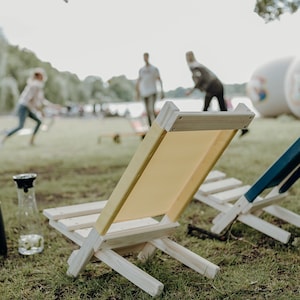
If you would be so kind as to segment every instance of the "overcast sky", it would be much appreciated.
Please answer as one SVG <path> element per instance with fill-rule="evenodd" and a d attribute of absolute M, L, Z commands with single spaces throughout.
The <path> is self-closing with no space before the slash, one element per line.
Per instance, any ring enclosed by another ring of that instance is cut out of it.
<path fill-rule="evenodd" d="M 31 49 L 41 60 L 50 62 L 57 70 L 74 72 L 82 79 L 89 75 L 100 76 L 105 82 L 113 76 L 125 75 L 129 79 L 136 79 L 139 69 L 143 64 L 142 56 L 144 52 L 150 52 L 150 62 L 159 68 L 166 91 L 180 86 L 187 87 L 192 86 L 192 80 L 185 59 L 185 51 L 193 50 L 198 60 L 217 74 L 224 83 L 241 83 L 249 80 L 254 70 L 261 64 L 280 57 L 300 54 L 300 41 L 298 32 L 300 27 L 300 13 L 284 15 L 281 19 L 267 24 L 254 12 L 255 0 L 69 0 L 68 4 L 61 0 L 0 0 L 0 25 L 10 44 Z"/>

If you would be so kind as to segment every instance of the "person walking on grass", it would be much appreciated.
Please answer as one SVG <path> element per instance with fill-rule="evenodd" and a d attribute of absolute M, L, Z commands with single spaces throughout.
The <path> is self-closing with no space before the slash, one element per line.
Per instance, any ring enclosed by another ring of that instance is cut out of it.
<path fill-rule="evenodd" d="M 199 89 L 200 91 L 205 92 L 203 111 L 207 111 L 213 98 L 216 97 L 219 105 L 220 111 L 228 111 L 226 102 L 224 98 L 224 88 L 223 84 L 220 80 L 212 71 L 202 64 L 197 61 L 193 52 L 189 50 L 186 54 L 186 60 L 189 68 L 192 74 L 192 78 L 194 82 L 194 87 L 185 94 L 190 95 L 195 89 Z M 248 129 L 242 129 L 240 137 L 248 132 Z"/>
<path fill-rule="evenodd" d="M 155 108 L 155 103 L 157 99 L 157 81 L 160 85 L 161 97 L 162 100 L 164 98 L 163 85 L 158 68 L 149 63 L 149 53 L 144 53 L 143 56 L 145 64 L 139 71 L 138 77 L 136 85 L 136 91 L 137 99 L 142 98 L 144 102 L 148 120 L 149 126 L 151 126 L 153 121 L 156 117 Z"/>
<path fill-rule="evenodd" d="M 34 129 L 30 140 L 30 145 L 34 145 L 36 135 L 42 123 L 41 119 L 38 115 L 39 112 L 43 117 L 43 109 L 50 106 L 56 109 L 60 109 L 60 106 L 53 103 L 48 100 L 44 98 L 44 84 L 47 79 L 46 74 L 42 68 L 35 68 L 32 75 L 27 79 L 27 84 L 21 94 L 18 103 L 17 114 L 19 122 L 17 126 L 6 132 L 5 136 L 3 138 L 0 143 L 0 146 L 4 145 L 6 140 L 24 127 L 25 121 L 27 117 L 32 119 L 37 123 Z"/>

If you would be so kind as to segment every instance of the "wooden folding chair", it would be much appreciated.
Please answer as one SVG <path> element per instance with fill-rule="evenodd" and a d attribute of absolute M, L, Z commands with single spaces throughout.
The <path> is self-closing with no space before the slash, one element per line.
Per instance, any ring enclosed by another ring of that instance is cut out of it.
<path fill-rule="evenodd" d="M 49 218 L 50 225 L 80 246 L 79 250 L 74 251 L 68 260 L 69 266 L 67 273 L 72 276 L 77 276 L 93 256 L 106 264 L 152 296 L 159 295 L 163 289 L 163 284 L 124 258 L 124 253 L 131 253 L 135 250 L 139 251 L 138 258 L 146 259 L 153 254 L 155 249 L 159 249 L 203 275 L 212 278 L 217 274 L 219 267 L 187 249 L 168 238 L 179 224 L 178 219 L 207 175 L 239 129 L 246 128 L 255 116 L 246 106 L 241 104 L 234 112 L 182 112 L 171 102 L 166 102 L 163 108 L 140 145 L 120 180 L 108 200 L 58 208 L 44 209 L 44 215 Z"/>
<path fill-rule="evenodd" d="M 300 137 L 269 167 L 269 168 L 252 186 L 248 185 L 243 185 L 241 181 L 235 178 L 227 178 L 226 174 L 217 171 L 211 174 L 211 181 L 203 184 L 195 194 L 194 199 L 198 200 L 216 209 L 220 212 L 213 221 L 213 225 L 211 229 L 213 233 L 220 234 L 236 220 L 238 220 L 275 239 L 283 243 L 287 243 L 291 237 L 291 233 L 260 218 L 263 211 L 296 226 L 300 228 L 300 215 L 280 206 L 278 202 L 283 200 L 288 194 L 288 190 L 296 181 L 300 175 Z"/>

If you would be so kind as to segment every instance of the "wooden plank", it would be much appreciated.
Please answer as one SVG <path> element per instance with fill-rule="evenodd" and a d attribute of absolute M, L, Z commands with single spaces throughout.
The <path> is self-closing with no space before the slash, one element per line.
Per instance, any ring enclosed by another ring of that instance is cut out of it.
<path fill-rule="evenodd" d="M 71 240 L 76 244 L 80 246 L 82 245 L 84 241 L 88 236 L 92 229 L 92 225 L 91 227 L 84 226 L 78 225 L 80 226 L 74 227 L 71 231 L 64 223 L 64 222 L 52 220 L 49 220 L 49 225 Z M 131 228 L 136 228 L 137 226 L 141 226 L 139 227 L 150 225 L 157 224 L 157 221 L 153 219 L 149 218 L 148 219 L 140 220 L 136 220 L 132 221 L 113 224 L 112 225 L 109 231 L 110 232 L 114 232 L 122 230 L 130 229 Z"/>
<path fill-rule="evenodd" d="M 280 194 L 276 193 L 272 193 L 272 195 L 269 195 L 263 198 L 264 197 L 257 197 L 254 202 L 252 202 L 251 212 L 253 212 L 257 210 L 263 209 L 268 206 L 271 205 L 273 205 L 277 203 L 282 201 L 288 194 L 287 191 L 286 193 Z"/>
<path fill-rule="evenodd" d="M 145 272 L 112 250 L 106 249 L 107 250 L 98 251 L 94 254 L 98 259 L 106 264 L 114 270 L 143 290 L 149 294 L 154 297 L 160 295 L 163 290 L 164 286 L 162 283 Z"/>
<path fill-rule="evenodd" d="M 276 205 L 272 205 L 265 207 L 263 210 L 268 213 L 291 224 L 295 226 L 300 227 L 300 215 L 293 212 L 283 207 Z"/>
<path fill-rule="evenodd" d="M 76 244 L 80 246 L 82 246 L 85 239 L 82 235 L 79 235 L 75 233 L 72 231 L 67 230 L 65 226 L 63 226 L 58 222 L 51 220 L 49 220 L 49 225 L 54 228 L 59 232 L 72 241 Z M 84 230 L 88 230 L 88 235 L 91 230 L 91 228 L 86 229 Z"/>
<path fill-rule="evenodd" d="M 74 231 L 74 230 L 86 228 L 91 227 L 95 224 L 96 221 L 99 216 L 99 214 L 88 214 L 90 215 L 85 215 L 77 217 L 71 218 L 62 219 L 58 221 L 58 223 L 66 228 L 66 230 L 70 231 Z"/>
<path fill-rule="evenodd" d="M 94 202 L 91 202 L 74 205 L 58 207 L 46 209 L 43 210 L 43 214 L 49 219 L 51 220 L 55 220 L 74 217 L 86 214 L 91 214 L 100 213 L 106 205 L 107 201 L 98 201 Z"/>
<path fill-rule="evenodd" d="M 221 204 L 224 203 L 235 201 L 241 197 L 250 187 L 250 185 L 244 185 L 246 186 L 241 186 L 237 188 L 233 188 L 222 192 L 216 193 L 209 195 L 210 199 L 210 200 L 215 201 Z"/>
<path fill-rule="evenodd" d="M 257 217 L 252 214 L 242 214 L 238 216 L 238 220 L 247 225 L 277 240 L 282 243 L 286 244 L 289 240 L 291 236 L 291 233 L 286 231 L 281 228 L 270 223 L 258 217 Z"/>
<path fill-rule="evenodd" d="M 214 201 L 214 199 L 211 199 L 211 196 L 203 193 L 198 190 L 195 194 L 194 197 L 194 199 L 208 205 L 208 206 L 212 207 L 217 210 L 223 212 L 231 208 L 232 206 L 232 204 L 228 203 L 221 203 L 217 201 Z"/>
<path fill-rule="evenodd" d="M 165 237 L 170 235 L 180 225 L 177 223 L 172 223 L 164 224 L 158 223 L 154 225 L 143 226 L 139 228 L 133 228 L 116 232 L 108 233 L 104 236 L 104 241 L 100 248 L 108 248 L 112 249 L 119 248 L 142 243 L 156 239 L 161 237 Z"/>
<path fill-rule="evenodd" d="M 214 171 L 211 171 L 205 179 L 204 183 L 207 183 L 212 181 L 216 181 L 222 179 L 224 179 L 226 176 L 227 175 L 223 172 L 216 170 L 212 170 Z"/>
<path fill-rule="evenodd" d="M 96 250 L 100 247 L 103 240 L 103 236 L 99 235 L 99 233 L 93 228 L 90 233 L 88 237 L 85 239 L 80 248 L 77 252 L 76 250 L 76 255 L 71 255 L 68 261 L 69 265 L 69 267 L 67 271 L 67 275 L 75 277 L 77 277 L 79 273 L 91 259 L 93 256 Z"/>
<path fill-rule="evenodd" d="M 221 218 L 219 218 L 217 223 L 216 223 L 212 226 L 211 231 L 217 234 L 219 234 L 228 226 L 239 216 L 241 212 L 247 209 L 251 205 L 243 195 L 233 206 L 232 208 L 223 213 Z"/>
<path fill-rule="evenodd" d="M 159 249 L 197 272 L 209 278 L 214 278 L 219 271 L 220 268 L 216 265 L 212 263 L 191 251 L 169 239 L 163 238 L 164 239 L 159 239 L 151 241 L 152 244 Z"/>
<path fill-rule="evenodd" d="M 205 194 L 210 194 L 219 192 L 237 187 L 238 187 L 242 185 L 242 181 L 239 180 L 235 178 L 227 178 L 223 180 L 219 180 L 215 182 L 205 183 L 201 185 L 199 191 Z"/>
<path fill-rule="evenodd" d="M 245 105 L 240 103 L 237 108 L 233 111 L 220 111 L 217 116 L 214 112 L 199 113 L 195 112 L 179 112 L 175 120 L 170 120 L 170 123 L 165 127 L 167 131 L 182 131 L 205 130 L 218 130 L 222 129 L 225 130 L 235 130 L 247 128 L 250 123 L 253 119 L 255 115 L 253 112 L 248 109 Z"/>

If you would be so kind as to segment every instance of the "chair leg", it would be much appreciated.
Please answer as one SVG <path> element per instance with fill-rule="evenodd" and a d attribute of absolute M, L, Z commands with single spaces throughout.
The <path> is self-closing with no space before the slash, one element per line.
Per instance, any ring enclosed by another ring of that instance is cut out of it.
<path fill-rule="evenodd" d="M 249 206 L 250 205 L 251 205 L 243 195 L 232 207 L 225 212 L 221 214 L 219 218 L 216 220 L 214 225 L 212 226 L 211 231 L 217 234 L 219 234 L 226 228 L 238 217 L 241 212 L 246 211 Z"/>
<path fill-rule="evenodd" d="M 167 238 L 160 239 L 156 239 L 150 242 L 159 249 L 197 272 L 209 278 L 214 278 L 219 271 L 220 268 L 216 265 L 198 255 L 184 247 L 174 242 Z"/>
<path fill-rule="evenodd" d="M 79 250 L 75 250 L 70 256 L 68 261 L 69 267 L 67 271 L 67 275 L 75 277 L 77 277 L 80 272 L 90 260 L 94 254 L 95 252 L 95 245 L 100 245 L 102 237 L 99 234 L 95 229 L 92 229 L 89 235 Z"/>
<path fill-rule="evenodd" d="M 157 248 L 152 245 L 153 244 L 147 243 L 139 253 L 138 255 L 138 259 L 142 261 L 145 261 L 152 256 L 153 256 L 156 249 Z"/>
<path fill-rule="evenodd" d="M 282 243 L 287 244 L 291 236 L 291 233 L 260 218 L 252 214 L 241 214 L 238 218 L 239 221 L 263 233 L 271 237 L 276 240 L 280 241 Z"/>
<path fill-rule="evenodd" d="M 293 212 L 287 209 L 280 206 L 275 205 L 271 205 L 263 209 L 265 211 L 270 214 L 291 224 L 297 227 L 300 227 L 300 215 Z"/>
<path fill-rule="evenodd" d="M 112 250 L 108 249 L 104 249 L 106 250 L 101 250 L 95 253 L 95 257 L 106 264 L 124 277 L 149 294 L 154 297 L 160 295 L 163 290 L 164 286 L 162 283 L 136 266 L 123 257 Z"/>

